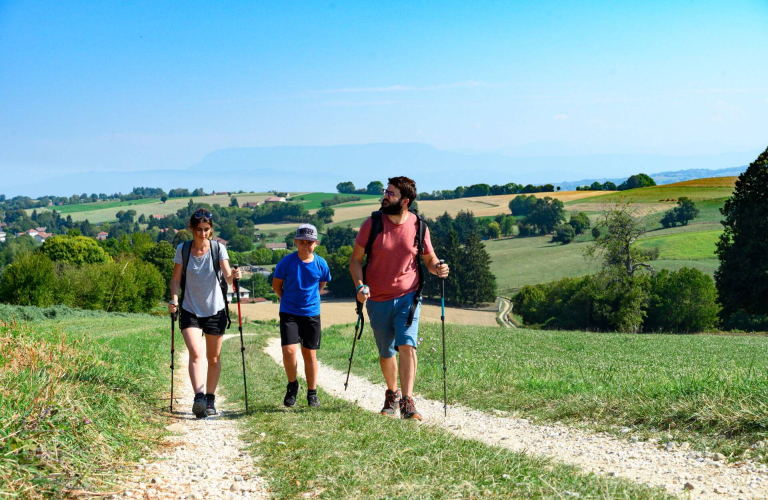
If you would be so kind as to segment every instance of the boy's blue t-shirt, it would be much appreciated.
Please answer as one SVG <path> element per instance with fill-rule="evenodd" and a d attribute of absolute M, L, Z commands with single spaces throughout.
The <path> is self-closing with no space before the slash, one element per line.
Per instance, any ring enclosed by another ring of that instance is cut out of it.
<path fill-rule="evenodd" d="M 280 312 L 301 316 L 315 316 L 320 315 L 320 304 L 319 283 L 331 281 L 330 271 L 327 262 L 321 257 L 315 254 L 313 262 L 305 263 L 299 258 L 297 251 L 283 257 L 276 266 L 274 272 L 274 277 L 283 280 L 283 293 L 280 303 Z"/>

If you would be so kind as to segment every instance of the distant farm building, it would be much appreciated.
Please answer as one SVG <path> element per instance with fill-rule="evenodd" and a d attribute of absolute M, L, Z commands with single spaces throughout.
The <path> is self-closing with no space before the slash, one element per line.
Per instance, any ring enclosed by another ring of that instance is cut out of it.
<path fill-rule="evenodd" d="M 102 241 L 106 240 L 108 237 L 109 232 L 102 232 L 104 231 L 97 233 L 96 239 Z"/>
<path fill-rule="evenodd" d="M 243 204 L 240 206 L 243 208 L 254 208 L 259 206 L 262 204 L 259 202 L 247 202 Z"/>
<path fill-rule="evenodd" d="M 250 291 L 244 287 L 240 286 L 238 290 L 240 299 L 246 299 L 250 298 Z M 234 293 L 233 286 L 230 284 L 228 284 L 227 292 L 227 296 L 228 302 L 233 303 Z"/>
<path fill-rule="evenodd" d="M 265 198 L 264 203 L 282 203 L 286 202 L 286 198 L 284 197 L 270 197 L 266 199 Z"/>
<path fill-rule="evenodd" d="M 284 241 L 279 243 L 266 243 L 264 247 L 273 251 L 279 250 L 283 250 L 287 249 L 287 245 Z"/>
<path fill-rule="evenodd" d="M 220 244 L 225 246 L 228 244 L 228 240 L 218 237 L 216 237 L 212 239 Z"/>

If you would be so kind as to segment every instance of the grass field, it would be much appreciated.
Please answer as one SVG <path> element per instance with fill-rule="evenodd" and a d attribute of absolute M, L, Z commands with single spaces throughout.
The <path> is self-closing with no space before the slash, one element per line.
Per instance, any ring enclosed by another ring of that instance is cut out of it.
<path fill-rule="evenodd" d="M 601 203 L 619 202 L 650 203 L 665 202 L 674 205 L 678 198 L 685 196 L 694 201 L 728 198 L 733 190 L 733 186 L 725 186 L 717 185 L 713 186 L 669 184 L 669 185 L 656 186 L 598 195 L 588 198 L 589 202 Z"/>
<path fill-rule="evenodd" d="M 332 199 L 337 195 L 341 197 L 354 196 L 360 197 L 362 199 L 357 202 L 350 202 L 331 206 L 335 209 L 336 207 L 349 206 L 353 204 L 365 204 L 371 200 L 375 201 L 380 199 L 382 195 L 354 194 L 324 193 L 315 192 L 305 194 L 297 195 L 289 200 L 297 203 L 301 203 L 307 210 L 315 210 L 322 207 L 322 201 Z"/>
<path fill-rule="evenodd" d="M 82 212 L 87 212 L 99 210 L 116 208 L 116 212 L 120 210 L 127 210 L 129 207 L 135 209 L 136 205 L 154 204 L 159 203 L 160 199 L 150 198 L 137 200 L 88 203 L 57 206 L 53 208 L 60 213 L 65 214 L 72 214 Z"/>
<path fill-rule="evenodd" d="M 89 209 L 71 213 L 73 220 L 78 221 L 88 220 L 92 223 L 112 222 L 116 220 L 115 215 L 118 211 L 132 209 L 137 211 L 137 219 L 142 213 L 147 217 L 151 214 L 165 215 L 174 214 L 178 210 L 187 206 L 191 198 L 194 203 L 206 203 L 210 205 L 218 204 L 222 206 L 229 206 L 231 197 L 227 195 L 212 195 L 210 196 L 176 198 L 168 199 L 166 203 L 162 203 L 159 199 L 141 200 L 146 203 L 136 205 L 136 202 L 107 202 L 100 208 L 99 203 L 82 205 L 76 205 L 80 207 L 88 207 Z M 241 205 L 246 202 L 262 201 L 273 194 L 267 193 L 245 193 L 234 195 Z M 53 207 L 58 211 L 60 207 Z"/>
<path fill-rule="evenodd" d="M 599 269 L 599 261 L 584 258 L 584 252 L 592 240 L 591 235 L 587 233 L 578 237 L 575 241 L 567 245 L 552 244 L 550 236 L 499 239 L 484 242 L 492 261 L 491 270 L 497 278 L 500 295 L 507 295 L 524 285 L 544 283 L 567 277 L 576 277 L 594 273 Z M 717 239 L 722 230 L 722 226 L 712 222 L 650 231 L 638 244 L 642 248 L 658 247 L 660 251 L 659 259 L 650 263 L 657 269 L 677 270 L 684 266 L 696 268 L 712 276 L 719 264 L 714 252 Z"/>
<path fill-rule="evenodd" d="M 716 244 L 723 231 L 700 231 L 702 232 L 683 233 L 679 233 L 663 236 L 657 236 L 645 238 L 638 243 L 638 248 L 649 250 L 654 248 L 658 248 L 660 253 L 658 258 L 669 260 L 688 260 L 711 259 L 715 256 Z"/>
<path fill-rule="evenodd" d="M 68 309 L 68 314 L 55 321 L 0 324 L 0 430 L 0 498 L 64 498 L 65 491 L 73 489 L 96 491 L 113 488 L 117 473 L 126 472 L 125 464 L 137 460 L 158 444 L 164 423 L 157 410 L 168 402 L 163 397 L 169 386 L 168 351 L 169 335 L 166 321 L 143 315 L 112 315 Z M 38 308 L 25 308 L 31 317 L 41 316 Z M 19 311 L 0 311 L 18 317 Z"/>
<path fill-rule="evenodd" d="M 768 352 L 765 348 L 766 338 L 761 336 L 607 334 L 479 327 L 451 325 L 446 331 L 449 403 L 458 403 L 479 409 L 509 411 L 538 420 L 590 423 L 599 428 L 630 426 L 651 434 L 657 431 L 670 432 L 676 441 L 692 440 L 699 447 L 709 446 L 726 454 L 739 455 L 753 443 L 768 437 L 768 421 L 765 417 L 768 397 Z M 425 323 L 420 327 L 419 370 L 415 391 L 435 400 L 443 398 L 441 325 Z M 323 349 L 317 352 L 321 360 L 341 370 L 347 369 L 352 327 L 339 325 L 323 330 Z M 353 371 L 375 381 L 381 380 L 378 356 L 371 331 L 367 331 L 357 344 Z"/>
<path fill-rule="evenodd" d="M 269 474 L 269 485 L 275 498 L 345 498 L 368 499 L 393 498 L 431 499 L 468 498 L 545 498 L 578 496 L 586 498 L 664 498 L 662 493 L 619 480 L 580 473 L 576 469 L 503 449 L 495 449 L 471 440 L 463 440 L 433 427 L 383 417 L 363 410 L 351 403 L 330 397 L 320 386 L 319 392 L 322 408 L 309 410 L 303 402 L 305 391 L 300 391 L 298 407 L 288 410 L 281 405 L 286 383 L 283 369 L 263 352 L 269 334 L 274 335 L 274 329 L 261 327 L 259 336 L 246 338 L 248 382 L 259 388 L 249 393 L 250 415 L 242 421 L 246 439 L 256 443 L 253 453 L 258 454 L 260 467 Z M 224 342 L 222 383 L 228 401 L 243 404 L 242 379 L 239 369 L 240 342 Z"/>

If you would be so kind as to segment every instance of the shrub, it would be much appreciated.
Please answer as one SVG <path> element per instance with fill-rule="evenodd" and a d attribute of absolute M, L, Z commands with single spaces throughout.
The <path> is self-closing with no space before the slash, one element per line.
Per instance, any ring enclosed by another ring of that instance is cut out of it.
<path fill-rule="evenodd" d="M 12 264 L 6 268 L 0 280 L 0 301 L 14 305 L 47 307 L 54 304 L 54 292 L 56 280 L 54 265 L 50 258 L 40 253 L 29 253 L 22 255 Z"/>
<path fill-rule="evenodd" d="M 660 272 L 652 279 L 651 298 L 645 327 L 645 331 L 660 331 L 676 333 L 681 332 L 686 333 L 712 330 L 716 326 L 720 309 L 718 303 L 714 280 L 709 276 L 696 269 L 683 268 L 675 272 L 664 270 Z"/>
<path fill-rule="evenodd" d="M 562 224 L 556 227 L 551 241 L 563 244 L 567 244 L 573 241 L 576 235 L 576 231 L 575 231 L 573 226 L 569 224 Z"/>
<path fill-rule="evenodd" d="M 83 264 L 91 264 L 108 262 L 112 259 L 105 251 L 94 239 L 82 236 L 54 236 L 47 239 L 43 244 L 40 251 L 47 256 L 54 262 L 61 261 L 67 262 L 78 265 Z"/>

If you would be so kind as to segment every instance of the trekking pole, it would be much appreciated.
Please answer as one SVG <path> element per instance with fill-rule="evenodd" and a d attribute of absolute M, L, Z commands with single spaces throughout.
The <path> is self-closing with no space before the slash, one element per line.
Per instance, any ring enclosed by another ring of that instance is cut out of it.
<path fill-rule="evenodd" d="M 171 340 L 171 362 L 170 366 L 171 372 L 171 385 L 170 408 L 170 412 L 173 413 L 173 404 L 174 382 L 174 364 L 175 342 L 175 323 L 178 312 L 177 308 L 177 312 L 171 313 L 171 333 L 172 331 Z"/>
<path fill-rule="evenodd" d="M 443 371 L 444 393 L 444 413 L 447 418 L 447 382 L 446 369 L 447 371 L 446 362 L 445 335 L 445 278 L 441 278 L 441 311 L 442 333 L 443 361 Z M 439 260 L 438 267 L 444 264 L 444 260 Z"/>
<path fill-rule="evenodd" d="M 353 336 L 353 344 L 351 353 L 349 359 L 349 365 L 346 380 L 344 386 L 346 392 L 348 384 L 351 369 L 352 361 L 355 349 L 356 341 L 361 338 L 363 331 L 365 322 L 363 313 L 362 304 L 358 300 L 356 309 L 358 316 L 357 322 L 355 328 L 355 332 Z"/>
<path fill-rule="evenodd" d="M 245 349 L 244 345 L 242 324 L 241 305 L 239 290 L 239 280 L 235 279 L 233 283 L 234 292 L 237 299 L 239 331 L 241 343 L 241 352 L 243 373 L 246 414 L 248 413 L 248 400 L 247 389 L 246 374 L 244 354 Z M 239 266 L 235 265 L 233 269 L 237 270 Z"/>

